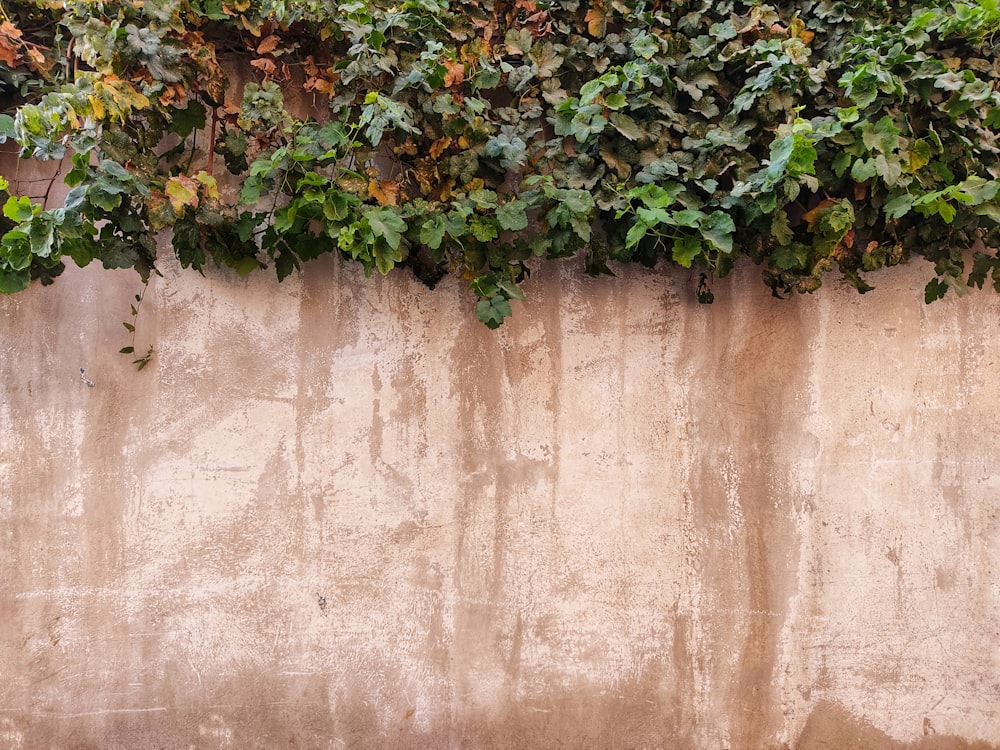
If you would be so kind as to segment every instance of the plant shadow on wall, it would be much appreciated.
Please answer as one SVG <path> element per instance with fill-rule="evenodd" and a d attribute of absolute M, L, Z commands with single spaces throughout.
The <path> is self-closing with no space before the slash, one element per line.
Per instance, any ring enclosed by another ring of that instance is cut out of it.
<path fill-rule="evenodd" d="M 383 274 L 405 266 L 432 287 L 445 273 L 459 274 L 469 285 L 479 320 L 495 329 L 509 316 L 533 258 L 582 257 L 588 273 L 610 273 L 609 262 L 670 263 L 699 269 L 696 296 L 712 301 L 711 284 L 744 254 L 763 267 L 763 280 L 775 295 L 815 291 L 831 271 L 862 293 L 871 289 L 866 274 L 920 254 L 934 265 L 925 300 L 989 283 L 1000 290 L 997 129 L 1000 124 L 998 2 L 804 0 L 769 4 L 731 0 L 407 0 L 399 1 L 175 0 L 72 2 L 4 0 L 0 14 L 0 139 L 14 139 L 25 159 L 60 160 L 68 192 L 61 206 L 27 192 L 13 178 L 4 181 L 0 290 L 9 294 L 58 277 L 65 261 L 135 269 L 145 283 L 155 268 L 156 234 L 168 231 L 181 266 L 203 271 L 211 263 L 245 275 L 270 266 L 282 280 L 310 259 L 329 252 Z M 285 108 L 289 91 L 322 115 L 300 120 Z M 231 88 L 223 65 L 243 72 L 246 84 Z M 232 173 L 239 192 L 219 188 L 222 172 Z"/>

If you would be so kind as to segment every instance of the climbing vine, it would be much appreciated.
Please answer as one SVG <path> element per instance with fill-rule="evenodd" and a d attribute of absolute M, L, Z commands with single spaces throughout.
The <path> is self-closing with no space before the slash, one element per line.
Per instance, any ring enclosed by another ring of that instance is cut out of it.
<path fill-rule="evenodd" d="M 58 277 L 65 261 L 136 269 L 144 281 L 156 267 L 156 236 L 168 232 L 181 265 L 202 271 L 212 263 L 245 275 L 271 267 L 280 281 L 320 254 L 335 253 L 381 275 L 403 265 L 432 287 L 446 273 L 458 274 L 469 284 L 478 318 L 493 329 L 508 316 L 535 259 L 580 256 L 591 274 L 612 273 L 613 262 L 670 263 L 701 269 L 695 295 L 711 302 L 711 283 L 744 254 L 762 267 L 764 281 L 775 295 L 814 291 L 831 272 L 862 293 L 870 290 L 869 273 L 920 254 L 934 265 L 925 300 L 989 283 L 1000 290 L 997 128 L 1000 124 L 998 2 L 817 0 L 763 3 L 734 0 L 168 0 L 2 0 L 0 22 L 0 140 L 15 142 L 21 158 L 58 161 L 66 200 L 53 206 L 51 186 L 1 179 L 0 292 L 13 293 Z"/>

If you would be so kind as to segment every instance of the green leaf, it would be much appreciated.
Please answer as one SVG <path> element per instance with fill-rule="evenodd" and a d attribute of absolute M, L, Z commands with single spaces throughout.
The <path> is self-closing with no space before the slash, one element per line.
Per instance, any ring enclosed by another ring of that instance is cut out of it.
<path fill-rule="evenodd" d="M 637 123 L 630 117 L 624 114 L 617 112 L 610 112 L 608 119 L 616 130 L 631 141 L 636 141 L 642 139 L 643 132 Z"/>
<path fill-rule="evenodd" d="M 382 275 L 386 275 L 394 268 L 397 263 L 402 262 L 403 256 L 399 248 L 394 248 L 381 241 L 377 241 L 374 246 L 373 251 L 376 267 Z"/>
<path fill-rule="evenodd" d="M 273 226 L 274 230 L 280 233 L 288 232 L 294 227 L 299 208 L 299 202 L 293 201 L 275 212 L 273 220 Z"/>
<path fill-rule="evenodd" d="M 802 243 L 798 242 L 793 242 L 785 245 L 777 247 L 772 253 L 771 257 L 775 265 L 782 270 L 805 269 L 808 263 L 809 257 L 809 248 Z"/>
<path fill-rule="evenodd" d="M 381 237 L 391 249 L 395 250 L 399 248 L 402 237 L 407 228 L 406 222 L 402 219 L 396 211 L 389 207 L 369 207 L 364 210 L 363 214 L 376 237 Z"/>
<path fill-rule="evenodd" d="M 486 217 L 475 215 L 470 219 L 469 226 L 470 230 L 475 238 L 481 242 L 488 242 L 494 239 L 498 236 L 498 228 L 496 222 Z"/>
<path fill-rule="evenodd" d="M 128 183 L 134 180 L 133 175 L 122 165 L 111 159 L 102 159 L 99 163 L 100 170 L 104 172 L 116 181 Z"/>
<path fill-rule="evenodd" d="M 0 247 L 0 261 L 16 271 L 24 270 L 30 267 L 32 260 L 31 246 L 26 233 L 19 230 L 11 230 L 4 235 Z"/>
<path fill-rule="evenodd" d="M 858 106 L 852 106 L 845 108 L 837 108 L 835 112 L 838 119 L 842 124 L 849 124 L 858 121 L 860 117 Z"/>
<path fill-rule="evenodd" d="M 728 254 L 733 253 L 733 235 L 735 231 L 735 223 L 730 215 L 722 211 L 715 211 L 702 221 L 700 229 L 703 237 L 717 249 L 721 252 Z"/>
<path fill-rule="evenodd" d="M 786 136 L 774 140 L 769 147 L 769 164 L 766 173 L 769 178 L 773 181 L 780 179 L 784 173 L 795 148 L 795 140 L 794 136 Z"/>
<path fill-rule="evenodd" d="M 323 205 L 323 212 L 325 217 L 330 221 L 341 222 L 347 218 L 350 212 L 349 207 L 352 202 L 356 202 L 354 196 L 335 190 L 330 190 L 326 195 Z"/>
<path fill-rule="evenodd" d="M 976 210 L 977 215 L 986 216 L 994 222 L 1000 225 L 1000 206 L 992 203 L 986 203 L 977 207 Z"/>
<path fill-rule="evenodd" d="M 771 233 L 779 245 L 786 245 L 790 244 L 793 238 L 793 233 L 789 224 L 787 212 L 783 209 L 774 211 L 771 223 Z"/>
<path fill-rule="evenodd" d="M 0 293 L 8 294 L 12 294 L 23 291 L 29 286 L 31 278 L 30 270 L 26 269 L 19 270 L 15 270 L 0 264 Z"/>
<path fill-rule="evenodd" d="M 673 260 L 683 267 L 690 268 L 694 260 L 704 250 L 701 242 L 697 237 L 685 236 L 676 239 L 673 245 L 672 252 L 672 256 Z"/>
<path fill-rule="evenodd" d="M 505 318 L 512 316 L 512 310 L 509 301 L 503 296 L 498 295 L 487 299 L 480 300 L 476 306 L 476 312 L 477 318 L 489 328 L 494 329 L 498 328 L 503 322 Z"/>
<path fill-rule="evenodd" d="M 937 278 L 930 280 L 925 287 L 924 301 L 927 305 L 934 301 L 943 297 L 948 290 L 949 286 L 947 283 Z"/>
<path fill-rule="evenodd" d="M 604 103 L 607 108 L 613 110 L 619 110 L 627 106 L 628 102 L 626 95 L 620 92 L 616 92 L 608 95 L 604 98 Z"/>
<path fill-rule="evenodd" d="M 111 193 L 104 189 L 99 188 L 95 186 L 88 191 L 87 198 L 91 204 L 105 211 L 109 212 L 121 205 L 122 197 L 120 193 Z"/>
<path fill-rule="evenodd" d="M 855 181 L 860 183 L 869 180 L 877 175 L 877 169 L 875 159 L 859 159 L 854 162 L 851 169 L 851 176 Z"/>
<path fill-rule="evenodd" d="M 930 146 L 924 139 L 918 139 L 911 144 L 908 151 L 909 157 L 908 172 L 915 172 L 930 163 L 932 156 Z"/>
<path fill-rule="evenodd" d="M 903 194 L 895 197 L 886 202 L 883 209 L 887 219 L 896 220 L 900 218 L 910 211 L 914 201 L 914 196 L 907 194 Z"/>
<path fill-rule="evenodd" d="M 9 138 L 14 138 L 15 134 L 14 127 L 14 118 L 7 114 L 0 114 L 0 143 L 4 143 Z"/>
<path fill-rule="evenodd" d="M 738 33 L 731 19 L 726 21 L 713 24 L 709 30 L 709 34 L 715 39 L 720 42 L 728 41 L 735 38 Z"/>
<path fill-rule="evenodd" d="M 701 35 L 690 40 L 690 54 L 695 57 L 702 57 L 707 55 L 715 49 L 716 45 L 716 40 L 707 35 Z"/>
<path fill-rule="evenodd" d="M 299 262 L 295 255 L 290 251 L 285 250 L 279 253 L 275 258 L 275 265 L 276 273 L 279 283 L 289 276 L 293 271 L 299 267 Z"/>
<path fill-rule="evenodd" d="M 189 136 L 193 131 L 206 128 L 207 111 L 203 104 L 195 100 L 191 100 L 185 109 L 179 109 L 175 108 L 170 110 L 170 119 L 169 130 L 182 138 Z"/>
<path fill-rule="evenodd" d="M 507 203 L 499 205 L 496 210 L 496 217 L 501 229 L 505 231 L 519 231 L 527 228 L 529 222 L 526 211 L 526 203 L 520 199 L 516 199 Z"/>
<path fill-rule="evenodd" d="M 54 228 L 51 221 L 45 221 L 36 219 L 31 225 L 29 232 L 30 245 L 32 254 L 41 258 L 47 258 L 52 254 L 54 243 Z"/>
<path fill-rule="evenodd" d="M 632 43 L 632 50 L 634 54 L 646 60 L 652 59 L 659 51 L 659 42 L 657 38 L 654 34 L 645 34 Z"/>
<path fill-rule="evenodd" d="M 523 301 L 525 298 L 524 292 L 513 282 L 506 280 L 500 280 L 498 283 L 498 287 L 506 293 L 508 299 L 515 299 Z"/>
<path fill-rule="evenodd" d="M 690 209 L 684 209 L 665 216 L 667 220 L 662 223 L 667 223 L 682 227 L 698 227 L 705 215 L 701 211 Z"/>
<path fill-rule="evenodd" d="M 40 207 L 34 206 L 31 201 L 27 196 L 16 197 L 11 195 L 6 201 L 3 207 L 3 214 L 12 221 L 19 223 L 30 220 L 38 210 L 40 212 Z"/>
<path fill-rule="evenodd" d="M 433 250 L 440 248 L 446 231 L 445 222 L 444 218 L 438 214 L 426 221 L 421 225 L 419 237 L 421 243 L 426 245 Z"/>
<path fill-rule="evenodd" d="M 262 266 L 255 256 L 245 256 L 234 260 L 228 263 L 236 272 L 240 277 L 245 277 Z"/>
<path fill-rule="evenodd" d="M 899 143 L 899 131 L 895 126 L 892 118 L 887 115 L 883 117 L 874 125 L 869 122 L 865 122 L 862 127 L 862 140 L 866 148 L 877 151 L 883 154 L 889 154 L 897 148 Z"/>
<path fill-rule="evenodd" d="M 636 247 L 641 240 L 651 228 L 644 221 L 637 219 L 630 228 L 627 233 L 625 242 L 626 248 L 630 249 Z"/>

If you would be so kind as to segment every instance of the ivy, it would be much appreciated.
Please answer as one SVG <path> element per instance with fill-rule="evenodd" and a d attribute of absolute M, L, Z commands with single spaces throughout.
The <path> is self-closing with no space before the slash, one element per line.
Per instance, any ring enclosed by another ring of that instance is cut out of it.
<path fill-rule="evenodd" d="M 606 0 L 302 0 L 103 0 L 59 3 L 7 0 L 0 10 L 0 141 L 14 140 L 23 159 L 58 160 L 69 192 L 60 206 L 34 183 L 0 180 L 0 292 L 11 293 L 57 278 L 66 260 L 137 270 L 144 282 L 156 268 L 156 236 L 168 232 L 181 265 L 203 272 L 213 264 L 245 275 L 269 268 L 282 280 L 314 258 L 330 252 L 381 275 L 406 266 L 432 287 L 446 273 L 468 282 L 478 319 L 493 329 L 508 317 L 536 260 L 580 255 L 589 274 L 612 273 L 614 262 L 667 263 L 698 269 L 697 300 L 712 302 L 711 284 L 745 255 L 762 267 L 764 281 L 776 296 L 817 290 L 832 273 L 862 293 L 872 289 L 870 273 L 920 254 L 934 266 L 925 300 L 989 283 L 1000 291 L 1000 173 L 997 2 L 812 0 L 794 2 Z M 289 111 L 285 97 L 296 87 L 315 104 L 313 115 Z M 247 85 L 231 87 L 224 66 L 240 68 Z"/>

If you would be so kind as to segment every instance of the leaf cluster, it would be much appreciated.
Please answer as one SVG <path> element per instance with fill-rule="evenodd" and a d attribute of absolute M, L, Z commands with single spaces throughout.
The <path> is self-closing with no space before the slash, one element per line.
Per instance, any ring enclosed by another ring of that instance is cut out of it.
<path fill-rule="evenodd" d="M 8 0 L 0 19 L 0 140 L 14 139 L 24 158 L 67 161 L 68 196 L 61 207 L 4 182 L 0 291 L 19 292 L 35 278 L 51 282 L 67 255 L 80 266 L 98 259 L 108 268 L 135 267 L 145 280 L 156 265 L 154 236 L 169 229 L 179 262 L 200 271 L 210 263 L 246 274 L 271 266 L 282 280 L 308 260 L 330 252 L 383 274 L 405 265 L 431 286 L 449 272 L 467 280 L 480 321 L 497 328 L 508 315 L 535 258 L 583 257 L 589 273 L 611 273 L 612 262 L 669 263 L 700 269 L 697 298 L 711 301 L 710 280 L 727 273 L 741 254 L 761 265 L 765 282 L 775 295 L 815 291 L 832 271 L 862 293 L 870 289 L 869 273 L 919 254 L 934 264 L 926 300 L 988 283 L 1000 290 L 997 128 L 1000 124 L 997 0 L 962 1 L 520 0 L 97 0 L 74 2 Z M 224 66 L 239 68 L 250 83 L 231 87 Z M 239 192 L 223 190 L 223 169 L 234 176 Z M 313 115 L 285 105 L 311 98 Z"/>

